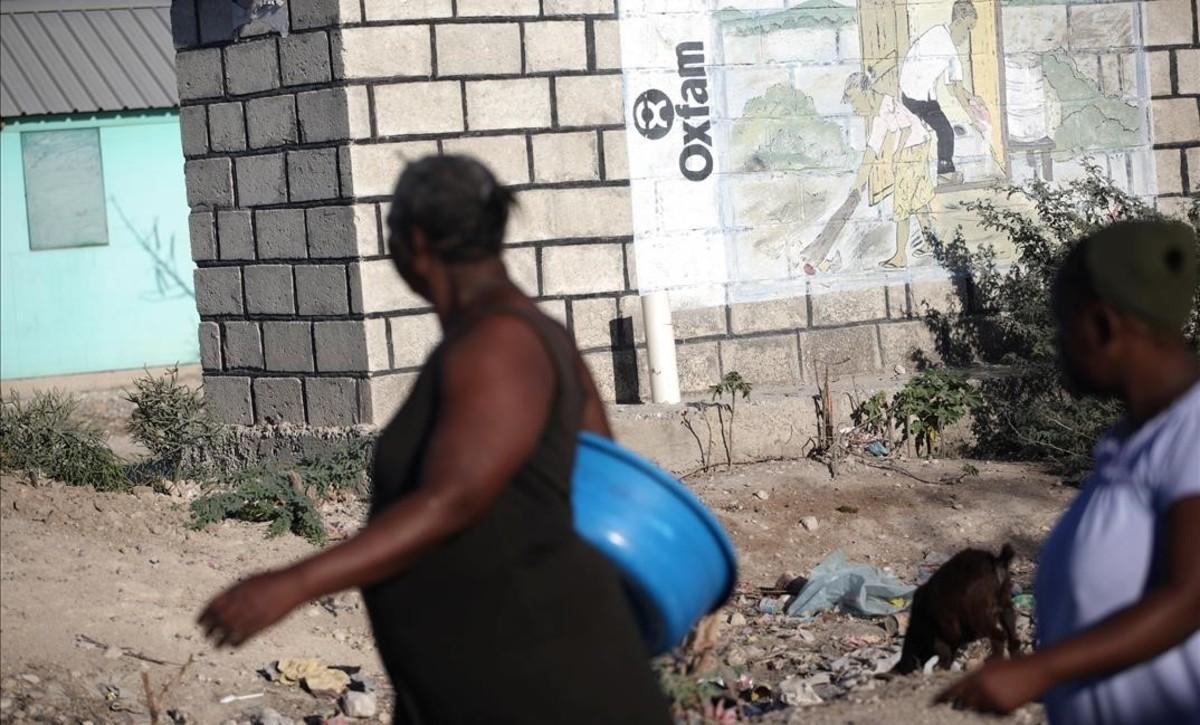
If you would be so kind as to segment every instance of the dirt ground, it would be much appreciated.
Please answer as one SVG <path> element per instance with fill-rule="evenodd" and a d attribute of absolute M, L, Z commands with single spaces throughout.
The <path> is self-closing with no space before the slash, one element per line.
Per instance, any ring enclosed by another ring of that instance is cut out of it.
<path fill-rule="evenodd" d="M 318 657 L 328 664 L 357 667 L 380 683 L 380 713 L 390 710 L 390 697 L 357 593 L 308 605 L 238 652 L 215 652 L 203 642 L 193 620 L 204 601 L 236 578 L 304 556 L 312 547 L 292 535 L 265 540 L 264 526 L 226 522 L 198 532 L 187 529 L 188 488 L 167 495 L 144 489 L 131 494 L 110 494 L 4 477 L 0 489 L 0 722 L 149 723 L 142 673 L 156 689 L 175 677 L 189 657 L 194 661 L 159 706 L 184 712 L 191 723 L 247 722 L 264 705 L 292 718 L 334 716 L 337 704 L 264 679 L 257 671 L 282 657 Z M 688 481 L 727 526 L 741 554 L 740 589 L 721 616 L 724 621 L 718 655 L 772 689 L 790 675 L 810 675 L 833 660 L 866 647 L 897 649 L 900 641 L 877 622 L 832 613 L 808 620 L 759 613 L 761 587 L 771 587 L 783 572 L 802 576 L 833 550 L 841 548 L 850 560 L 889 568 L 904 581 L 912 583 L 925 554 L 1012 542 L 1017 551 L 1016 582 L 1028 588 L 1036 547 L 1073 491 L 1028 467 L 975 462 L 980 474 L 953 485 L 924 483 L 894 472 L 849 464 L 835 481 L 822 466 L 807 461 L 760 464 Z M 866 681 L 820 705 L 789 707 L 763 716 L 770 723 L 958 723 L 994 721 L 927 705 L 934 693 L 954 676 L 949 674 Z M 962 461 L 907 465 L 912 472 L 931 481 L 961 473 Z M 351 530 L 364 511 L 361 502 L 349 501 L 326 512 L 326 520 Z M 1014 721 L 1041 722 L 1040 710 L 1030 706 Z M 258 694 L 262 696 L 221 705 L 222 697 Z M 808 531 L 799 520 L 812 515 L 818 523 Z"/>

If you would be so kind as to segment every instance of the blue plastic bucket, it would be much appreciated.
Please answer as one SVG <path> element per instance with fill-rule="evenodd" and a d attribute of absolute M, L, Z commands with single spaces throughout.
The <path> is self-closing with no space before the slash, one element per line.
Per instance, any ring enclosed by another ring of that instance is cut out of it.
<path fill-rule="evenodd" d="M 724 604 L 736 584 L 736 555 L 728 536 L 711 512 L 677 480 L 653 464 L 608 439 L 589 433 L 580 433 L 572 484 L 572 506 L 577 533 L 617 565 L 639 620 L 645 642 L 654 655 L 676 646 L 701 617 Z"/>

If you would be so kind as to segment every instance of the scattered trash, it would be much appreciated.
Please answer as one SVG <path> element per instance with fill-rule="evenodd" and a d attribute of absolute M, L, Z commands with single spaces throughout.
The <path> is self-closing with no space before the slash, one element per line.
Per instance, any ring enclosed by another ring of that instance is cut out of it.
<path fill-rule="evenodd" d="M 787 597 L 765 597 L 759 601 L 758 611 L 765 614 L 780 614 L 785 613 Z"/>
<path fill-rule="evenodd" d="M 1028 613 L 1033 611 L 1035 607 L 1035 600 L 1033 595 L 1028 593 L 1015 594 L 1012 599 L 1014 607 L 1024 613 Z"/>
<path fill-rule="evenodd" d="M 265 672 L 278 672 L 277 682 L 286 685 L 300 684 L 311 694 L 317 697 L 336 699 L 349 688 L 352 676 L 341 668 L 330 667 L 317 658 L 289 658 L 280 660 L 270 669 Z"/>
<path fill-rule="evenodd" d="M 800 523 L 803 528 L 808 531 L 813 532 L 817 531 L 819 527 L 818 519 L 814 516 L 807 516 L 800 519 Z"/>
<path fill-rule="evenodd" d="M 885 457 L 889 454 L 889 450 L 884 442 L 877 440 L 867 445 L 865 449 L 867 453 L 875 457 Z"/>
<path fill-rule="evenodd" d="M 848 562 L 843 552 L 838 548 L 812 570 L 808 582 L 786 610 L 789 615 L 800 616 L 828 609 L 841 609 L 854 614 L 873 616 L 893 614 L 905 608 L 910 601 L 915 587 L 903 584 L 893 575 L 873 566 Z M 898 599 L 902 604 L 894 604 Z"/>
<path fill-rule="evenodd" d="M 235 695 L 231 694 L 223 697 L 219 700 L 219 704 L 229 704 L 235 702 L 251 700 L 264 697 L 264 693 L 260 692 L 243 695 Z"/>
<path fill-rule="evenodd" d="M 841 505 L 834 509 L 838 512 L 848 514 L 856 514 L 860 511 L 857 507 L 848 505 Z"/>
<path fill-rule="evenodd" d="M 735 612 L 729 616 L 728 623 L 732 626 L 744 626 L 747 622 L 746 618 L 741 612 Z"/>

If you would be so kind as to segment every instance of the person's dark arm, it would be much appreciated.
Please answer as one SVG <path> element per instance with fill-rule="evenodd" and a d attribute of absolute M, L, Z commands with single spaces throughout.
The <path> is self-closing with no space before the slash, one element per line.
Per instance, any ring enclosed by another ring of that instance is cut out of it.
<path fill-rule="evenodd" d="M 1088 630 L 1029 655 L 1006 661 L 994 660 L 941 693 L 936 700 L 984 712 L 1006 713 L 1034 699 L 1047 690 L 1063 683 L 1116 672 L 1148 660 L 1181 643 L 1200 630 L 1200 497 L 1192 496 L 1178 500 L 1167 510 L 1167 581 L 1136 603 L 1116 613 Z"/>
<path fill-rule="evenodd" d="M 210 602 L 199 622 L 218 644 L 238 645 L 275 622 L 302 603 L 333 592 L 368 585 L 404 570 L 423 554 L 479 519 L 535 448 L 545 426 L 553 393 L 554 370 L 545 348 L 527 323 L 507 315 L 487 319 L 447 350 L 443 362 L 438 421 L 430 439 L 421 485 L 412 493 L 394 503 L 354 537 L 283 570 L 262 574 L 235 586 Z"/>

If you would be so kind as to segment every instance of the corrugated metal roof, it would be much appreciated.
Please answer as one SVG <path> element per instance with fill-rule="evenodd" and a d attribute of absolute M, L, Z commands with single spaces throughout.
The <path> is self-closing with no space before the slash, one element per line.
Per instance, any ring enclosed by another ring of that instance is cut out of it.
<path fill-rule="evenodd" d="M 0 117 L 90 112 L 171 108 L 178 104 L 168 0 L 6 0 L 0 6 Z"/>

